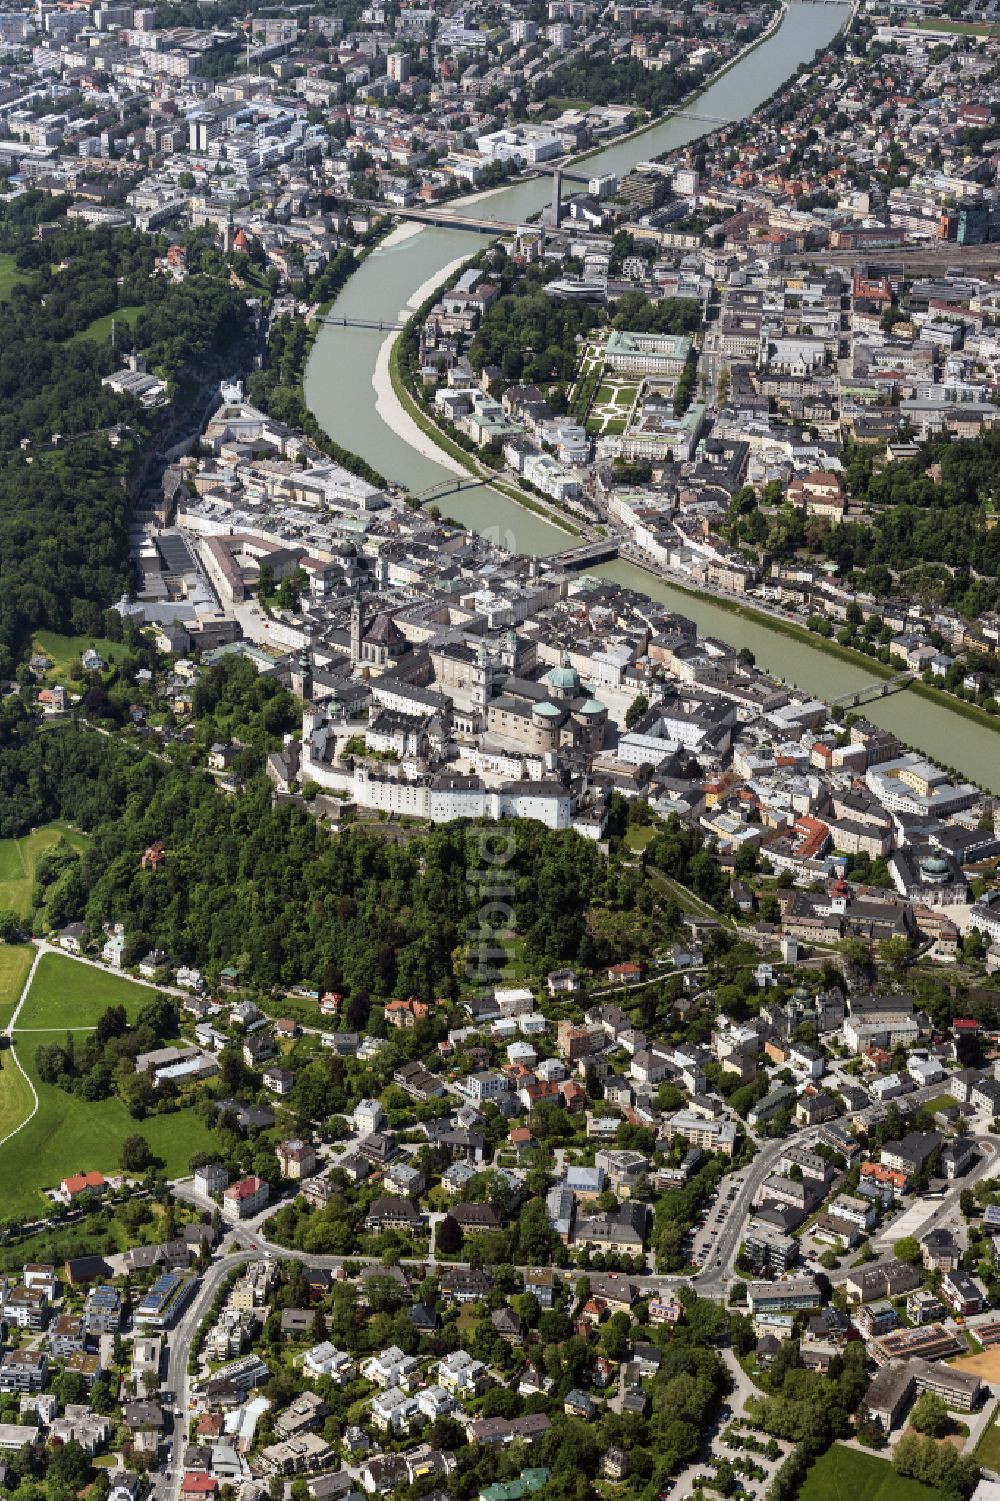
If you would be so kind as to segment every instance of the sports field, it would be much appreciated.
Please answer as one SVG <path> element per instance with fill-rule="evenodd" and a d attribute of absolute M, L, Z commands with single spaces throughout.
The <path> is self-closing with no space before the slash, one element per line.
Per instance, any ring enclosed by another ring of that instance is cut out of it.
<path fill-rule="evenodd" d="M 904 23 L 906 29 L 928 31 L 985 37 L 997 36 L 999 28 L 992 24 L 969 22 L 944 18 L 922 18 Z"/>
<path fill-rule="evenodd" d="M 992 1384 L 1000 1381 L 1000 1347 L 995 1346 L 978 1353 L 960 1357 L 947 1363 L 961 1370 L 978 1375 L 986 1383 Z"/>

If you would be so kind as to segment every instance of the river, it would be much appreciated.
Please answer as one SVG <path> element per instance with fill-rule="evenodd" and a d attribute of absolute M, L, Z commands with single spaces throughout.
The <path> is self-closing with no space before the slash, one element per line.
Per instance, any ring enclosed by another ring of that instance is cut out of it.
<path fill-rule="evenodd" d="M 419 450 L 377 411 L 373 378 L 386 338 L 380 331 L 324 325 L 319 332 L 306 373 L 305 392 L 310 407 L 329 435 L 391 479 L 414 491 L 428 488 L 447 478 L 451 470 Z M 867 671 L 725 610 L 707 596 L 694 597 L 620 560 L 593 571 L 648 594 L 696 620 L 700 631 L 752 649 L 760 667 L 828 700 L 872 681 Z M 482 239 L 459 229 L 413 228 L 376 249 L 349 280 L 335 303 L 338 316 L 394 321 L 406 307 L 418 304 L 450 266 L 474 253 Z M 848 5 L 833 3 L 790 3 L 779 28 L 694 100 L 689 107 L 700 114 L 735 121 L 756 109 L 797 69 L 835 36 L 848 17 Z M 1000 793 L 1000 740 L 994 731 L 903 691 L 868 705 L 864 713 L 904 741 L 992 790 Z M 564 532 L 485 485 L 440 501 L 441 510 L 510 550 L 541 555 L 562 549 L 570 540 Z M 586 160 L 587 171 L 622 174 L 636 163 L 684 145 L 704 134 L 706 125 L 680 118 L 667 120 Z M 519 222 L 541 209 L 552 194 L 549 178 L 513 183 L 485 201 L 498 218 Z M 482 214 L 482 200 L 465 211 Z"/>

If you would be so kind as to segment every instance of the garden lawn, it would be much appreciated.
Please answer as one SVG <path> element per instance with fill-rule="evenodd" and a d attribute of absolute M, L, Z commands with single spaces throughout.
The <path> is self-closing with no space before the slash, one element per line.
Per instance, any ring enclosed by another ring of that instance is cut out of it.
<path fill-rule="evenodd" d="M 34 953 L 33 949 L 25 945 L 5 945 L 0 945 L 0 1031 L 5 1030 L 10 1020 L 30 969 Z M 4 1134 L 0 1129 L 0 1135 Z"/>
<path fill-rule="evenodd" d="M 45 675 L 45 682 L 50 685 L 59 684 L 81 691 L 78 683 L 74 684 L 69 671 L 74 664 L 79 664 L 84 651 L 92 646 L 108 664 L 122 660 L 128 655 L 128 648 L 123 642 L 116 643 L 98 636 L 76 636 L 41 630 L 36 633 L 33 639 L 33 650 L 44 653 L 54 664 Z"/>
<path fill-rule="evenodd" d="M 121 1144 L 128 1136 L 139 1133 L 150 1143 L 154 1156 L 163 1159 L 168 1177 L 186 1174 L 191 1154 L 211 1149 L 215 1143 L 211 1130 L 192 1108 L 136 1121 L 117 1097 L 91 1102 L 40 1081 L 33 1065 L 37 1046 L 64 1040 L 63 1030 L 33 1036 L 16 1033 L 18 1056 L 31 1077 L 40 1100 L 37 1115 L 9 1142 L 0 1148 L 0 1181 L 3 1185 L 0 1219 L 21 1218 L 42 1212 L 46 1206 L 43 1190 L 57 1186 L 66 1175 L 95 1169 L 108 1174 L 118 1170 Z M 6 1059 L 4 1069 L 13 1067 Z"/>
<path fill-rule="evenodd" d="M 936 1501 L 937 1492 L 917 1481 L 897 1476 L 889 1461 L 836 1443 L 809 1470 L 799 1492 L 798 1501 Z"/>
<path fill-rule="evenodd" d="M 956 1107 L 959 1103 L 955 1097 L 949 1094 L 945 1093 L 927 1102 L 924 1108 L 933 1113 L 940 1110 L 950 1109 Z"/>
<path fill-rule="evenodd" d="M 87 836 L 60 822 L 55 822 L 34 830 L 28 835 L 20 838 L 0 840 L 0 908 L 12 910 L 20 917 L 27 917 L 31 910 L 31 897 L 38 861 L 42 854 L 54 847 L 64 838 L 77 850 L 85 848 Z M 0 970 L 0 988 L 4 976 Z"/>
<path fill-rule="evenodd" d="M 141 1009 L 154 999 L 155 989 L 102 970 L 62 954 L 45 953 L 40 960 L 26 1001 L 18 1020 L 14 1038 L 20 1038 L 22 1031 L 57 1030 L 94 1027 L 103 1011 L 113 1005 L 122 1005 L 132 1023 Z"/>

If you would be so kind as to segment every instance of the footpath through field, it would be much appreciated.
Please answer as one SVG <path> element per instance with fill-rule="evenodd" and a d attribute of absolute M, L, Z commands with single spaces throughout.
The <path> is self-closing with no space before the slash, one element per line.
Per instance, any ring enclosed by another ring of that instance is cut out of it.
<path fill-rule="evenodd" d="M 17 1055 L 13 1040 L 14 1028 L 25 1003 L 38 965 L 46 946 L 38 945 L 15 1008 L 5 1030 L 8 1043 L 4 1060 L 5 1066 L 0 1072 L 0 1130 L 12 1120 L 17 1121 L 0 1139 L 1 1148 L 33 1119 L 39 1107 L 38 1096 L 33 1084 Z M 14 1065 L 18 1078 L 11 1078 L 12 1071 L 7 1064 L 7 1058 Z"/>

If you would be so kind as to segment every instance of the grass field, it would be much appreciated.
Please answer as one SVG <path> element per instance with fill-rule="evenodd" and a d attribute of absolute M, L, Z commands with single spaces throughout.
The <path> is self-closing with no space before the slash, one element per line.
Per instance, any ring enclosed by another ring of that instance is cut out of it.
<path fill-rule="evenodd" d="M 0 1054 L 0 1142 L 30 1116 L 33 1102 L 30 1085 L 17 1065 L 11 1051 L 5 1048 Z M 0 949 L 0 1030 L 6 1030 L 20 996 L 34 957 L 34 950 L 28 946 L 2 945 Z"/>
<path fill-rule="evenodd" d="M 810 1469 L 799 1492 L 798 1501 L 935 1501 L 937 1493 L 931 1488 L 916 1481 L 897 1476 L 888 1460 L 835 1444 Z"/>
<path fill-rule="evenodd" d="M 41 958 L 14 1034 L 14 1047 L 38 1094 L 39 1111 L 10 1142 L 0 1148 L 0 1182 L 4 1186 L 0 1217 L 15 1218 L 41 1211 L 45 1206 L 43 1191 L 73 1172 L 92 1169 L 108 1172 L 118 1169 L 120 1146 L 125 1137 L 140 1131 L 172 1176 L 185 1172 L 191 1155 L 212 1146 L 212 1133 L 192 1109 L 137 1122 L 117 1097 L 89 1102 L 38 1079 L 34 1056 L 39 1046 L 64 1040 L 68 1028 L 92 1027 L 107 1005 L 122 1004 L 131 1020 L 153 998 L 153 989 L 57 954 L 46 954 Z M 0 1075 L 0 1138 L 30 1113 L 32 1102 L 30 1089 L 7 1052 Z M 0 949 L 0 954 L 26 952 Z"/>
<path fill-rule="evenodd" d="M 0 254 L 0 300 L 7 300 L 14 286 L 29 279 L 28 274 L 18 269 L 13 254 Z"/>
<path fill-rule="evenodd" d="M 83 636 L 70 636 L 42 630 L 33 637 L 33 651 L 42 652 L 54 663 L 45 676 L 45 680 L 49 685 L 60 683 L 68 687 L 75 686 L 69 671 L 73 665 L 79 663 L 83 652 L 91 646 L 98 651 L 106 663 L 121 661 L 127 654 L 129 649 L 122 643 L 114 643 L 106 638 Z"/>
<path fill-rule="evenodd" d="M 652 869 L 650 874 L 655 884 L 659 886 L 664 894 L 673 897 L 682 911 L 707 919 L 729 921 L 726 918 L 688 888 L 657 869 Z"/>
<path fill-rule="evenodd" d="M 27 1119 L 31 1112 L 33 1101 L 30 1085 L 17 1065 L 10 1050 L 6 1050 L 0 1054 L 0 1141 L 5 1138 Z M 0 1155 L 6 1149 L 0 1147 Z"/>
<path fill-rule="evenodd" d="M 0 841 L 0 884 L 5 884 L 22 880 L 25 874 L 25 867 L 17 838 Z"/>
<path fill-rule="evenodd" d="M 89 1102 L 40 1081 L 33 1065 L 36 1048 L 47 1041 L 61 1041 L 65 1034 L 59 1030 L 50 1034 L 14 1035 L 19 1040 L 18 1055 L 30 1075 L 39 1096 L 39 1113 L 6 1145 L 0 1148 L 0 1180 L 3 1190 L 0 1218 L 15 1218 L 43 1211 L 46 1205 L 43 1190 L 58 1185 L 62 1178 L 75 1172 L 94 1169 L 108 1173 L 118 1169 L 121 1143 L 128 1136 L 140 1132 L 148 1141 L 155 1155 L 164 1160 L 169 1176 L 183 1175 L 192 1154 L 211 1148 L 214 1139 L 210 1130 L 193 1110 L 187 1109 L 165 1116 L 135 1121 L 118 1098 Z M 5 1070 L 13 1065 L 5 1059 Z"/>
<path fill-rule="evenodd" d="M 0 1031 L 6 1029 L 28 974 L 34 954 L 33 950 L 25 945 L 1 945 L 0 950 Z"/>
<path fill-rule="evenodd" d="M 28 835 L 21 838 L 0 840 L 0 908 L 12 910 L 20 917 L 27 917 L 31 910 L 31 897 L 37 867 L 40 857 L 64 838 L 75 848 L 81 850 L 85 847 L 87 836 L 59 821 L 34 830 Z M 0 968 L 0 1005 L 2 1001 L 3 972 Z"/>
<path fill-rule="evenodd" d="M 136 306 L 122 308 L 94 320 L 85 328 L 71 335 L 67 342 L 74 343 L 89 340 L 100 342 L 110 339 L 113 321 L 116 325 L 117 335 L 121 335 L 126 329 L 133 329 L 142 309 Z"/>
<path fill-rule="evenodd" d="M 41 958 L 15 1032 L 18 1037 L 22 1031 L 61 1030 L 94 1026 L 101 1013 L 110 1005 L 123 1005 L 130 1021 L 134 1021 L 139 1011 L 153 999 L 155 990 L 125 978 L 108 973 L 60 954 L 47 953 Z"/>

